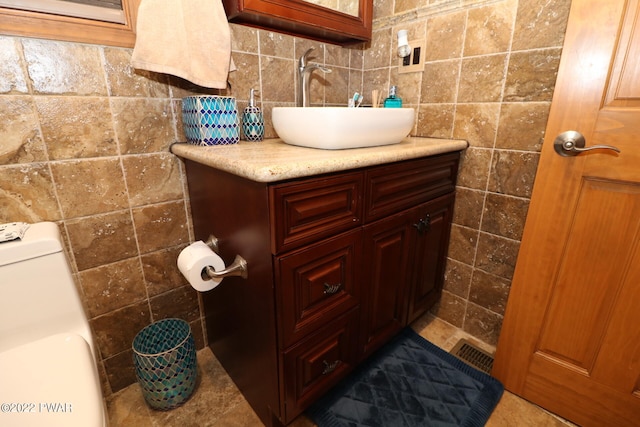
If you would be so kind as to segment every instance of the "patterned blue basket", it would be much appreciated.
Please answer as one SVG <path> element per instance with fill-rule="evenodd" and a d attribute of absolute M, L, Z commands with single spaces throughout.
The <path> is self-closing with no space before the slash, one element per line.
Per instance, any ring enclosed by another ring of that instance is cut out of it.
<path fill-rule="evenodd" d="M 134 363 L 137 377 L 145 400 L 150 407 L 160 410 L 168 410 L 179 406 L 188 400 L 195 388 L 197 376 L 197 369 L 195 343 L 189 324 L 181 319 L 170 318 L 159 321 L 144 328 L 137 334 L 133 341 Z"/>
<path fill-rule="evenodd" d="M 240 127 L 236 101 L 235 97 L 211 96 L 193 96 L 182 99 L 182 113 L 184 132 L 188 142 L 197 145 L 225 145 L 234 144 L 239 141 Z"/>

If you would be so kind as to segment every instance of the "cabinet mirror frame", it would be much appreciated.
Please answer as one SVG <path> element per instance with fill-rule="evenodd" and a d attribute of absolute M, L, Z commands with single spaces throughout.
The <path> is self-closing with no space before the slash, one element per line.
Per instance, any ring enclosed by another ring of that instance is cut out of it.
<path fill-rule="evenodd" d="M 371 41 L 372 31 L 373 0 L 359 0 L 357 17 L 302 0 L 222 0 L 229 22 L 252 26 L 340 45 L 348 45 Z"/>
<path fill-rule="evenodd" d="M 121 24 L 88 19 L 0 7 L 0 35 L 6 35 L 41 38 L 55 40 L 125 47 L 133 47 L 135 42 L 135 25 L 138 7 L 141 0 L 122 0 L 122 4 L 126 23 Z"/>

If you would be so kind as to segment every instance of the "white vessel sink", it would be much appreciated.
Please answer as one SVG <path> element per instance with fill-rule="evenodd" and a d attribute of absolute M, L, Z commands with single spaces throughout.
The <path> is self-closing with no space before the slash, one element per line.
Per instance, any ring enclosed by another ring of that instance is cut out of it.
<path fill-rule="evenodd" d="M 275 131 L 284 142 L 293 145 L 330 150 L 369 147 L 384 145 L 397 144 L 410 133 L 414 125 L 415 110 L 411 108 L 358 108 L 336 107 L 273 107 L 272 120 Z"/>

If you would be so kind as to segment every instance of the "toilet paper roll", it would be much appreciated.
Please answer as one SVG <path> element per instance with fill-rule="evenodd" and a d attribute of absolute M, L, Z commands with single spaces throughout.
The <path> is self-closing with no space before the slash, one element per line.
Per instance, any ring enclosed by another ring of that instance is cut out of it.
<path fill-rule="evenodd" d="M 207 266 L 212 266 L 215 271 L 222 271 L 225 267 L 224 261 L 202 241 L 196 241 L 181 251 L 177 260 L 177 265 L 180 271 L 193 288 L 201 292 L 206 292 L 218 286 L 223 279 L 208 279 L 206 280 L 202 278 L 202 270 Z"/>

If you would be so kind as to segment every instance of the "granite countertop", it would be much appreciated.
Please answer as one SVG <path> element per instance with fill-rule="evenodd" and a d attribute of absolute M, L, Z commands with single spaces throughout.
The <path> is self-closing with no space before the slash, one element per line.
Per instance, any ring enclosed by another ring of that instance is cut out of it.
<path fill-rule="evenodd" d="M 466 149 L 468 144 L 463 140 L 411 137 L 407 137 L 401 143 L 383 146 L 341 150 L 324 150 L 294 146 L 285 143 L 279 139 L 268 139 L 261 142 L 249 142 L 241 141 L 237 144 L 216 146 L 200 146 L 184 143 L 173 144 L 169 149 L 175 155 L 258 182 L 272 182 L 288 179 L 340 171 L 429 156 Z"/>

